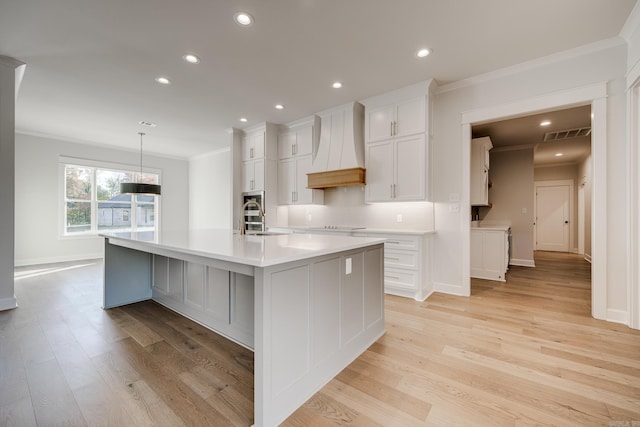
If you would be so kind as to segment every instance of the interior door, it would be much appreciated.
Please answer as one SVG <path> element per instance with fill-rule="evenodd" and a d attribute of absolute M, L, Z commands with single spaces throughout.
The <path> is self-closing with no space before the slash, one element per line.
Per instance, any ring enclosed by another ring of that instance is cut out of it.
<path fill-rule="evenodd" d="M 551 186 L 538 187 L 536 193 L 536 250 L 569 252 L 569 209 L 570 185 L 555 185 Z"/>

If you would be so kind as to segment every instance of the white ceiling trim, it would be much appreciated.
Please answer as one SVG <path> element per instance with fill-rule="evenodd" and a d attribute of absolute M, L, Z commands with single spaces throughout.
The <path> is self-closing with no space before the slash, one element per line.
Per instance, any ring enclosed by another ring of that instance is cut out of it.
<path fill-rule="evenodd" d="M 623 45 L 627 42 L 621 37 L 617 36 L 615 37 L 603 40 L 576 48 L 521 63 L 513 66 L 507 67 L 486 73 L 440 86 L 437 89 L 437 93 L 442 93 L 480 84 L 514 75 L 528 70 L 555 63 L 605 50 Z"/>
<path fill-rule="evenodd" d="M 623 38 L 628 42 L 629 42 L 633 34 L 640 26 L 640 3 L 636 3 L 636 4 L 629 15 L 619 34 Z"/>

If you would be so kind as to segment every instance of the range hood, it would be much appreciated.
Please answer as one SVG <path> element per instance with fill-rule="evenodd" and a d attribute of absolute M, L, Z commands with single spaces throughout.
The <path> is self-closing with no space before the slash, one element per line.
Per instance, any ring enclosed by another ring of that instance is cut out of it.
<path fill-rule="evenodd" d="M 318 114 L 321 120 L 320 139 L 317 152 L 312 165 L 311 172 L 307 174 L 308 178 L 307 188 L 314 189 L 320 189 L 356 185 L 365 185 L 364 152 L 364 107 L 356 101 L 348 104 L 325 111 Z"/>

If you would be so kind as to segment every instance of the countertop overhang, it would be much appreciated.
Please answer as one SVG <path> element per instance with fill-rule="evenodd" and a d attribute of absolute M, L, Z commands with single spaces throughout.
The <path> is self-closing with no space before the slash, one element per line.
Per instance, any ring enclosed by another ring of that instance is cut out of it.
<path fill-rule="evenodd" d="M 121 232 L 101 233 L 100 235 L 116 245 L 118 241 L 140 244 L 150 248 L 154 247 L 220 260 L 258 267 L 265 267 L 348 250 L 361 248 L 379 243 L 384 243 L 385 238 L 379 238 L 344 236 L 324 234 L 288 234 L 260 236 L 256 235 L 241 235 L 233 230 L 215 229 L 195 229 L 191 230 L 176 230 L 157 232 Z"/>

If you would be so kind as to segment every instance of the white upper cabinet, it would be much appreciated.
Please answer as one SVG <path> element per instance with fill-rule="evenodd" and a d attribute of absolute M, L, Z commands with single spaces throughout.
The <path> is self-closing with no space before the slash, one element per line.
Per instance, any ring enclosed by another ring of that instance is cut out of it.
<path fill-rule="evenodd" d="M 401 137 L 425 132 L 425 107 L 426 97 L 422 95 L 416 97 L 368 109 L 366 113 L 366 125 L 365 138 L 367 142 L 373 142 L 390 138 L 391 137 Z"/>
<path fill-rule="evenodd" d="M 265 159 L 243 162 L 242 171 L 243 171 L 242 190 L 243 192 L 256 191 L 261 191 L 265 190 Z"/>
<path fill-rule="evenodd" d="M 429 190 L 430 144 L 431 133 L 430 128 L 433 100 L 432 93 L 435 84 L 432 80 L 365 100 L 365 157 L 366 177 L 365 202 L 376 202 L 423 201 L 430 198 Z"/>
<path fill-rule="evenodd" d="M 278 201 L 279 205 L 303 204 L 322 204 L 324 200 L 324 190 L 310 189 L 306 188 L 307 184 L 307 173 L 311 172 L 314 150 L 317 146 L 318 133 L 320 125 L 318 116 L 312 116 L 311 118 L 303 119 L 284 126 L 278 137 Z"/>
<path fill-rule="evenodd" d="M 257 131 L 252 133 L 248 133 L 243 139 L 242 144 L 242 160 L 245 161 L 257 159 L 261 159 L 265 157 L 265 130 L 261 131 Z"/>

